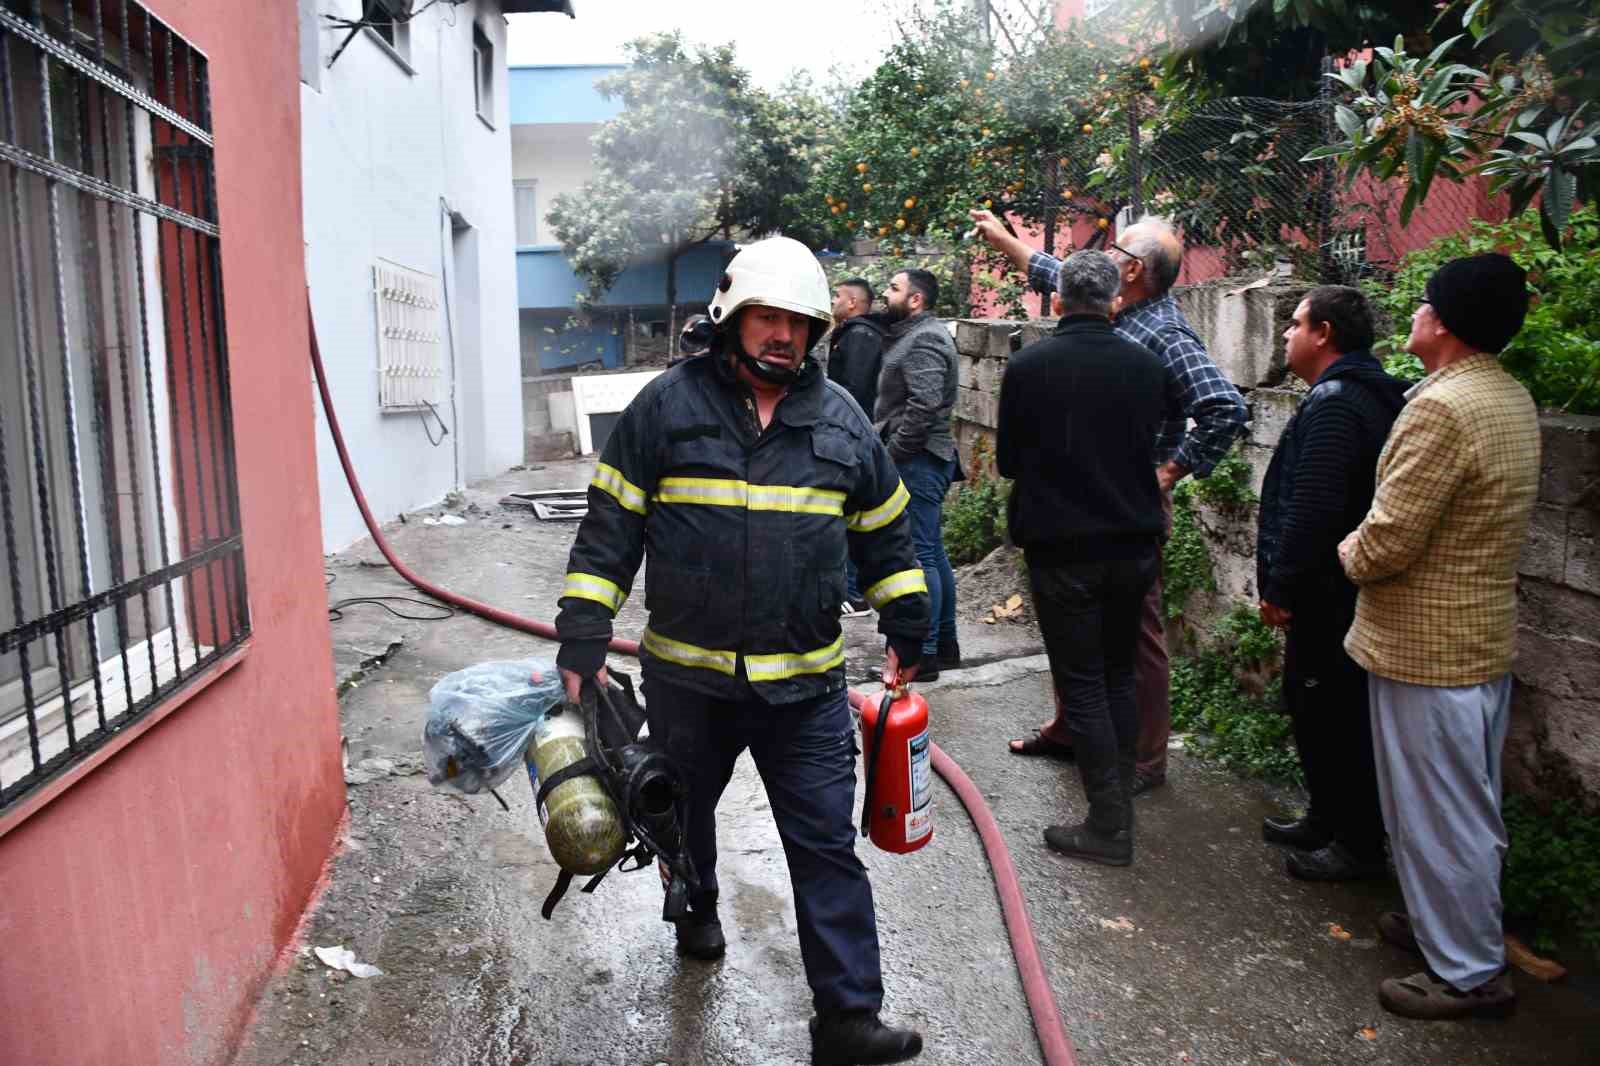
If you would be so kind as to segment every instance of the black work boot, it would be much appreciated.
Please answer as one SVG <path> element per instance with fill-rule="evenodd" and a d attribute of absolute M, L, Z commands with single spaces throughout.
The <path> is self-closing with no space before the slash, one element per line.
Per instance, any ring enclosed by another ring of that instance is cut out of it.
<path fill-rule="evenodd" d="M 725 954 L 726 942 L 717 912 L 717 897 L 716 892 L 692 898 L 688 915 L 674 921 L 678 952 L 703 961 L 715 961 Z"/>
<path fill-rule="evenodd" d="M 876 1011 L 849 1011 L 821 1014 L 812 1018 L 810 1024 L 812 1040 L 812 1066 L 865 1066 L 906 1061 L 919 1055 L 922 1049 L 922 1036 L 914 1030 L 892 1028 L 882 1023 Z"/>
<path fill-rule="evenodd" d="M 938 639 L 936 657 L 941 667 L 952 669 L 960 668 L 962 661 L 958 640 L 954 637 Z"/>

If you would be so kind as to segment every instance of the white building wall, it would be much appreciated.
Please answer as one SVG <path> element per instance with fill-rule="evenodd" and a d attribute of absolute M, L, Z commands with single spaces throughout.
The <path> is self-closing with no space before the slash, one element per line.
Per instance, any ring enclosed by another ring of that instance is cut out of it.
<path fill-rule="evenodd" d="M 301 0 L 305 31 L 317 35 L 316 72 L 304 70 L 301 91 L 305 234 L 312 306 L 338 418 L 369 505 L 380 522 L 437 501 L 460 483 L 493 475 L 521 461 L 523 444 L 506 63 L 506 23 L 496 0 L 432 6 L 412 20 L 404 63 L 368 30 L 357 33 L 330 69 L 327 62 L 350 31 L 328 25 L 322 15 L 359 18 L 361 0 Z M 440 327 L 447 382 L 437 409 L 449 434 L 439 444 L 439 424 L 414 412 L 381 413 L 378 400 L 378 340 L 371 268 L 379 258 L 442 278 L 450 317 Z M 337 551 L 366 534 L 347 489 L 319 402 L 318 471 L 324 548 Z M 474 102 L 473 26 L 494 45 L 494 72 L 490 122 L 479 117 Z"/>
<path fill-rule="evenodd" d="M 537 180 L 538 244 L 558 244 L 544 218 L 558 195 L 577 192 L 583 183 L 594 176 L 595 168 L 590 140 L 599 127 L 599 123 L 545 123 L 515 125 L 512 130 L 512 171 L 515 180 Z"/>

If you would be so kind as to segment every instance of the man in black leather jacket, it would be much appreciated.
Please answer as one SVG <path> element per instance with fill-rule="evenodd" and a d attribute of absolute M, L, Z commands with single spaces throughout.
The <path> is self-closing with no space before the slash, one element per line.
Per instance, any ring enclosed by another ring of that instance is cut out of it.
<path fill-rule="evenodd" d="M 1287 630 L 1283 686 L 1309 793 L 1308 811 L 1300 819 L 1266 818 L 1263 839 L 1292 849 L 1286 861 L 1289 874 L 1305 880 L 1343 880 L 1385 875 L 1384 830 L 1376 782 L 1365 672 L 1344 652 L 1343 639 L 1353 619 L 1357 589 L 1345 577 L 1336 555 L 1339 540 L 1361 523 L 1373 499 L 1377 457 L 1403 404 L 1405 384 L 1389 376 L 1370 352 L 1374 331 L 1371 307 L 1359 289 L 1324 285 L 1308 292 L 1285 335 L 1288 369 L 1312 388 L 1285 429 L 1266 473 L 1259 516 L 1257 555 L 1261 619 Z"/>

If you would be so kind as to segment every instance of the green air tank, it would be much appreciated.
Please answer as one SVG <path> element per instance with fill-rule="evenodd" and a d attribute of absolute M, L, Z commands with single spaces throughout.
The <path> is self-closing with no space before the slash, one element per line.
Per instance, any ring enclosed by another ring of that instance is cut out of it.
<path fill-rule="evenodd" d="M 564 870 L 577 875 L 592 875 L 604 872 L 621 859 L 626 843 L 622 823 L 614 804 L 595 776 L 585 774 L 571 778 L 553 788 L 538 811 L 551 855 Z M 585 756 L 585 732 L 581 712 L 567 704 L 558 704 L 540 720 L 524 757 L 538 784 Z"/>

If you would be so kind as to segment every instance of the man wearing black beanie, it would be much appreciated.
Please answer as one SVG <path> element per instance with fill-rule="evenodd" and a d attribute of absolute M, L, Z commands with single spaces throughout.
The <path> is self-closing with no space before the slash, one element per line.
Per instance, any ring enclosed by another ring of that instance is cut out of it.
<path fill-rule="evenodd" d="M 1494 357 L 1520 330 L 1529 302 L 1524 271 L 1505 255 L 1489 254 L 1452 260 L 1433 274 L 1413 318 L 1407 350 L 1419 356 L 1429 376 L 1413 387 L 1378 460 L 1376 494 L 1364 521 L 1337 549 L 1346 574 L 1360 590 L 1345 650 L 1367 670 L 1375 757 L 1383 814 L 1407 911 L 1383 914 L 1377 926 L 1382 939 L 1424 957 L 1427 969 L 1408 977 L 1381 982 L 1378 999 L 1391 1012 L 1412 1018 L 1505 1017 L 1515 1007 L 1515 993 L 1505 966 L 1499 883 L 1506 838 L 1501 812 L 1501 757 L 1508 721 L 1516 606 L 1515 575 L 1538 486 L 1540 439 L 1535 405 Z"/>

